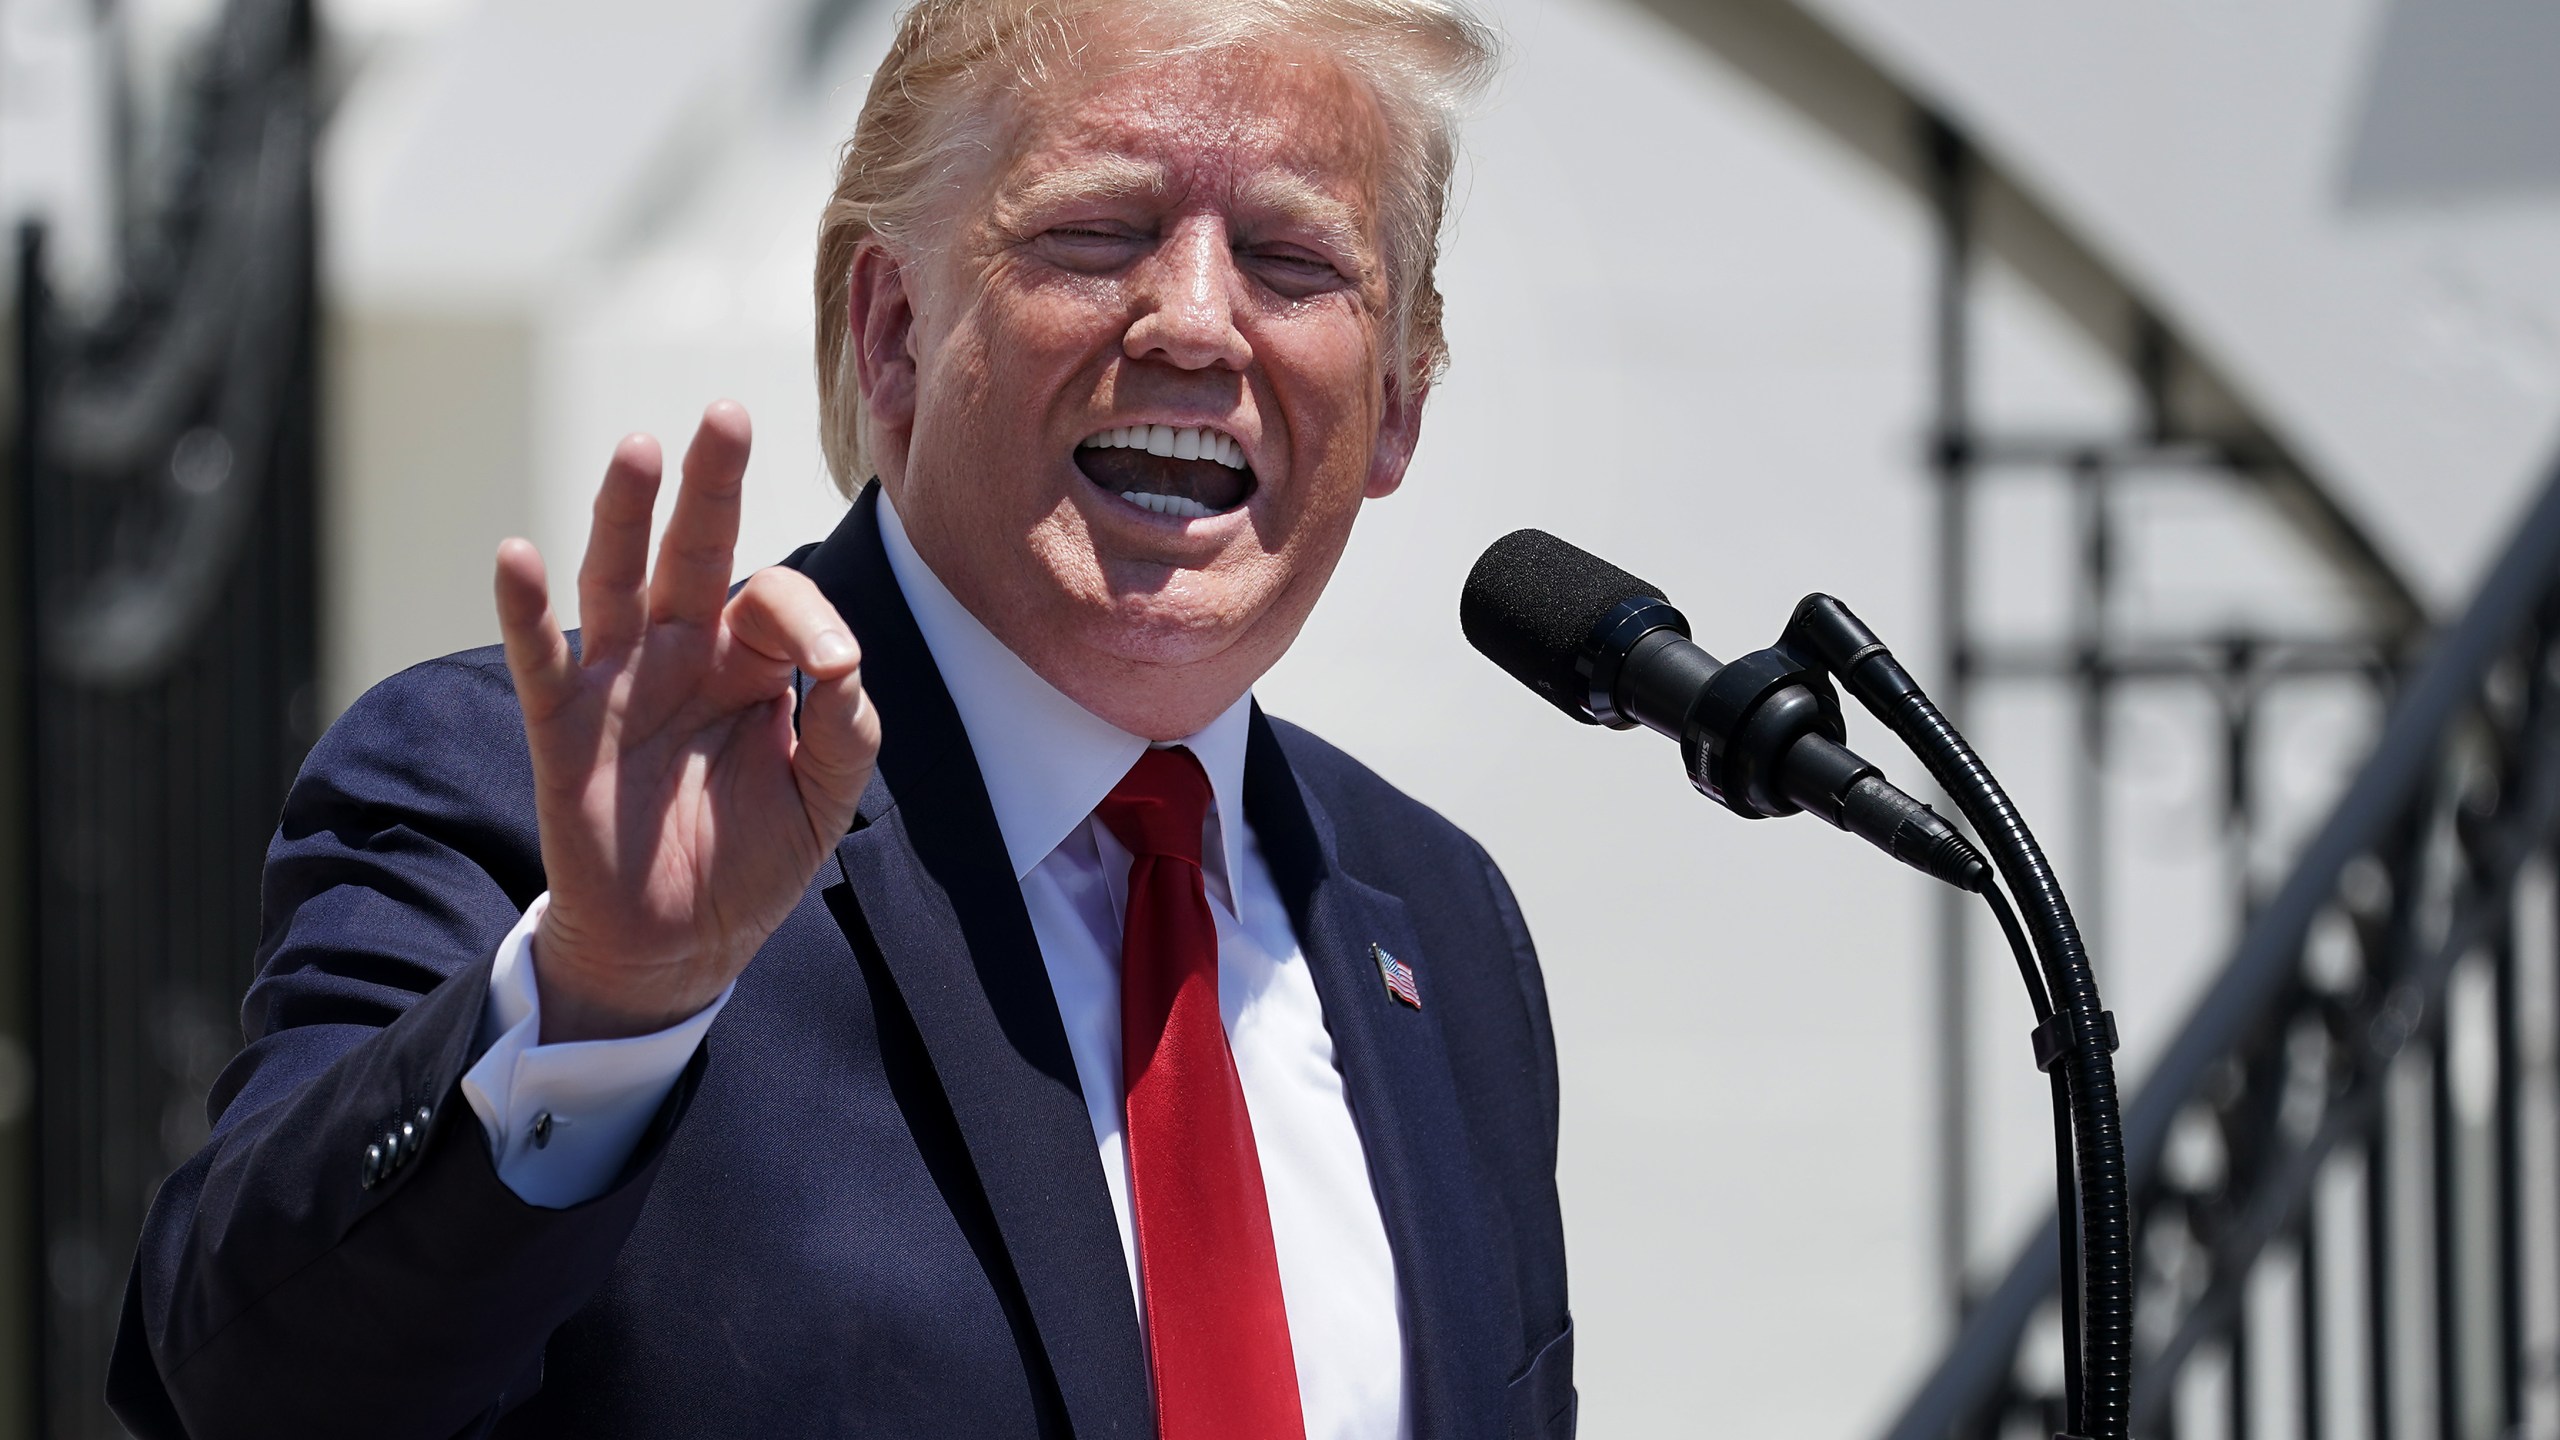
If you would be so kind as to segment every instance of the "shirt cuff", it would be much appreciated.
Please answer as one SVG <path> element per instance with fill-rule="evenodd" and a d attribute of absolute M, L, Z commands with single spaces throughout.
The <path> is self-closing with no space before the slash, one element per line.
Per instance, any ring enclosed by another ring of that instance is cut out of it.
<path fill-rule="evenodd" d="M 519 1198 L 538 1207 L 566 1208 L 597 1197 L 609 1189 L 710 1026 L 734 991 L 734 982 L 696 1015 L 659 1032 L 628 1038 L 543 1045 L 533 938 L 549 902 L 547 893 L 535 900 L 497 950 L 479 1032 L 488 1046 L 459 1084 L 487 1134 L 498 1176 Z"/>

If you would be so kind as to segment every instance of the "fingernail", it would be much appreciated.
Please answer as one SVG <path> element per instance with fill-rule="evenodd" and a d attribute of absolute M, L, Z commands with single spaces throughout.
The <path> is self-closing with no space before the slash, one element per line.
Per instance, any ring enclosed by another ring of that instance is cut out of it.
<path fill-rule="evenodd" d="M 856 653 L 853 644 L 848 636 L 839 631 L 829 630 L 820 633 L 812 643 L 812 656 L 818 664 L 831 667 L 851 660 Z"/>

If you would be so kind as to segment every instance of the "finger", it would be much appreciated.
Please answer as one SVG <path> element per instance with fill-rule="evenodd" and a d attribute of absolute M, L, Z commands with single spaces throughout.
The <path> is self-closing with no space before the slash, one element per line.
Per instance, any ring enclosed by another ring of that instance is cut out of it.
<path fill-rule="evenodd" d="M 656 571 L 651 581 L 649 614 L 652 621 L 679 620 L 708 625 L 719 616 L 730 585 L 739 520 L 741 488 L 752 436 L 747 414 L 735 401 L 722 400 L 708 407 L 684 458 L 679 493 L 668 528 L 660 542 Z"/>
<path fill-rule="evenodd" d="M 798 668 L 816 679 L 829 679 L 851 672 L 859 665 L 859 649 L 836 608 L 804 573 L 774 566 L 752 575 L 726 607 L 725 623 L 735 641 L 768 660 Z"/>
<path fill-rule="evenodd" d="M 578 577 L 583 656 L 590 658 L 619 652 L 640 639 L 646 626 L 648 541 L 663 465 L 659 443 L 651 436 L 633 433 L 617 445 L 595 498 L 588 545 Z"/>
<path fill-rule="evenodd" d="M 555 710 L 574 693 L 574 661 L 550 606 L 544 565 L 535 546 L 519 537 L 502 541 L 496 556 L 495 595 L 507 662 L 522 706 L 529 720 L 538 720 Z"/>
<path fill-rule="evenodd" d="M 819 843 L 831 847 L 849 828 L 877 759 L 881 734 L 878 713 L 863 689 L 858 668 L 832 678 L 814 681 L 800 703 L 798 744 L 791 761 L 806 812 Z"/>

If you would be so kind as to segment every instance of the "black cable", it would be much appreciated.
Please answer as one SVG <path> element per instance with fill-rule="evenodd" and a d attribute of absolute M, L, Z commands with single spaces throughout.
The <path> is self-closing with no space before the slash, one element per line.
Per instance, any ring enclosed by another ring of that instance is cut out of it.
<path fill-rule="evenodd" d="M 2074 1134 L 2068 1080 L 2059 1065 L 2049 1075 L 2054 1119 L 2055 1175 L 2059 1245 L 2062 1261 L 2058 1284 L 2062 1315 L 2066 1423 L 2073 1434 L 2081 1432 L 2085 1391 L 2081 1294 L 2079 1203 L 2074 1164 Z"/>
<path fill-rule="evenodd" d="M 2062 1314 L 2066 1425 L 2075 1433 L 2080 1427 L 2084 1382 L 2080 1351 L 2081 1302 L 2077 1261 L 2079 1246 L 2078 1199 L 2074 1178 L 2073 1132 L 2068 1087 L 2059 1066 L 2049 1073 L 2054 1116 L 2055 1174 L 2059 1243 L 2061 1259 L 2059 1292 Z M 2028 938 L 2008 900 L 1995 883 L 1987 879 L 1979 891 L 1994 914 L 2022 975 L 2039 1028 L 2049 1019 L 2052 1013 Z"/>
<path fill-rule="evenodd" d="M 1986 877 L 1979 892 L 1993 912 L 2016 960 L 2037 1022 L 2040 1026 L 2051 1017 L 2052 1009 L 2028 939 L 2013 909 L 1994 881 Z"/>

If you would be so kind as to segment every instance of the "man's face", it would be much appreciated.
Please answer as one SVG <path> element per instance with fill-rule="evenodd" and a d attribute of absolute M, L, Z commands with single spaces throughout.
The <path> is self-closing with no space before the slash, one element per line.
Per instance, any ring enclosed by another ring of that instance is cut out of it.
<path fill-rule="evenodd" d="M 1419 426 L 1420 390 L 1388 385 L 1389 303 L 1378 217 L 1384 125 L 1369 93 L 1313 48 L 1273 47 L 1169 62 L 1102 78 L 1063 77 L 999 104 L 988 125 L 993 159 L 966 183 L 943 241 L 901 267 L 876 250 L 857 263 L 852 314 L 881 477 L 925 560 L 973 613 L 1055 686 L 1120 726 L 1162 739 L 1188 733 L 1229 705 L 1288 647 L 1338 559 L 1361 501 L 1398 485 Z"/>

